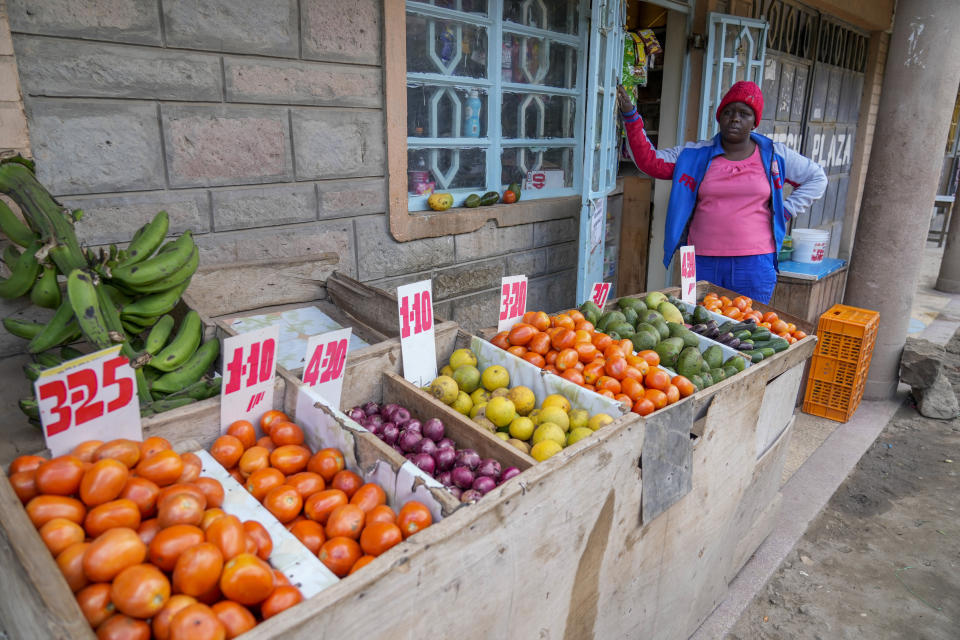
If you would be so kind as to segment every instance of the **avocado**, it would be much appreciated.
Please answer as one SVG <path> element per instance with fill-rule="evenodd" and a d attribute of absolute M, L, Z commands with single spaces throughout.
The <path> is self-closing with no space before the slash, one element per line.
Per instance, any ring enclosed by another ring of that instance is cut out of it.
<path fill-rule="evenodd" d="M 628 307 L 623 310 L 626 322 L 630 324 L 635 327 L 639 321 L 639 317 L 635 308 Z"/>
<path fill-rule="evenodd" d="M 634 326 L 627 322 L 621 322 L 614 325 L 608 324 L 608 329 L 614 331 L 622 336 L 629 334 L 631 335 L 635 333 Z"/>
<path fill-rule="evenodd" d="M 507 190 L 512 192 L 516 195 L 515 201 L 519 201 L 521 198 L 521 191 L 519 183 L 512 183 L 508 186 Z"/>
<path fill-rule="evenodd" d="M 703 351 L 703 358 L 710 367 L 711 370 L 719 367 L 723 364 L 723 354 L 720 345 L 714 345 Z"/>
<path fill-rule="evenodd" d="M 482 195 L 480 199 L 480 205 L 487 206 L 495 204 L 500 201 L 500 194 L 495 191 L 489 191 Z"/>
<path fill-rule="evenodd" d="M 680 336 L 684 341 L 685 345 L 695 347 L 699 347 L 700 341 L 698 335 L 688 329 L 685 328 Z"/>
<path fill-rule="evenodd" d="M 649 350 L 654 348 L 660 341 L 659 334 L 655 331 L 639 330 L 634 333 L 632 340 L 634 347 L 637 351 Z"/>
<path fill-rule="evenodd" d="M 641 321 L 647 322 L 651 322 L 655 319 L 663 320 L 662 314 L 658 311 L 652 309 L 645 312 L 639 314 Z"/>
<path fill-rule="evenodd" d="M 642 314 L 648 308 L 641 299 L 633 297 L 623 297 L 618 300 L 617 303 L 620 309 L 624 310 L 628 308 L 632 308 L 636 310 L 638 314 Z"/>
<path fill-rule="evenodd" d="M 740 372 L 732 365 L 725 365 L 722 369 L 724 373 L 725 378 L 728 378 Z"/>
<path fill-rule="evenodd" d="M 669 332 L 669 337 L 683 337 L 682 334 L 686 329 L 682 324 L 670 321 L 667 321 L 667 324 Z"/>
<path fill-rule="evenodd" d="M 683 347 L 682 339 L 676 338 L 667 338 L 658 343 L 654 349 L 660 357 L 661 365 L 673 369 L 676 365 L 678 357 Z"/>
<path fill-rule="evenodd" d="M 709 373 L 715 383 L 719 382 L 725 379 L 724 369 L 718 367 L 716 368 L 712 368 Z"/>
<path fill-rule="evenodd" d="M 480 206 L 481 202 L 481 197 L 476 194 L 471 194 L 464 200 L 464 206 L 470 208 L 475 208 Z"/>
<path fill-rule="evenodd" d="M 677 373 L 690 379 L 701 371 L 702 358 L 699 351 L 696 347 L 686 347 L 681 352 L 677 360 L 676 365 Z"/>
<path fill-rule="evenodd" d="M 728 358 L 724 364 L 724 369 L 728 366 L 733 366 L 738 372 L 743 371 L 746 367 L 746 360 L 741 356 L 736 354 Z"/>
<path fill-rule="evenodd" d="M 644 301 L 646 305 L 649 309 L 657 309 L 661 303 L 666 301 L 667 299 L 666 295 L 661 292 L 655 291 L 648 293 Z"/>
<path fill-rule="evenodd" d="M 689 378 L 690 380 L 695 386 L 698 391 L 703 389 L 706 386 L 703 379 L 700 374 L 696 374 Z"/>
<path fill-rule="evenodd" d="M 660 335 L 662 339 L 666 339 L 671 337 L 669 329 L 665 321 L 661 319 L 655 319 L 651 324 L 656 328 Z"/>
<path fill-rule="evenodd" d="M 579 309 L 590 323 L 595 325 L 602 313 L 599 307 L 593 301 L 589 300 L 580 305 Z"/>
<path fill-rule="evenodd" d="M 704 324 L 710 322 L 712 319 L 711 315 L 705 307 L 699 305 L 695 305 L 693 312 L 693 324 Z"/>

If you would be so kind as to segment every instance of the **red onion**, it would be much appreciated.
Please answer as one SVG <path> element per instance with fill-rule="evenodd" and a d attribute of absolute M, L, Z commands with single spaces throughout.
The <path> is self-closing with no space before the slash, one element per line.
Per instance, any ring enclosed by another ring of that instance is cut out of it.
<path fill-rule="evenodd" d="M 464 466 L 456 467 L 452 470 L 452 477 L 454 484 L 462 489 L 468 489 L 472 486 L 474 479 L 474 474 L 470 469 Z"/>
<path fill-rule="evenodd" d="M 380 408 L 378 404 L 374 402 L 369 402 L 364 404 L 362 408 L 365 414 L 368 416 L 375 414 L 379 412 Z"/>
<path fill-rule="evenodd" d="M 451 471 L 447 470 L 439 473 L 436 477 L 437 480 L 447 487 L 453 485 L 452 475 Z"/>
<path fill-rule="evenodd" d="M 440 471 L 448 471 L 453 468 L 456 458 L 456 453 L 454 449 L 446 447 L 447 448 L 438 448 L 434 456 L 437 466 Z"/>
<path fill-rule="evenodd" d="M 382 425 L 374 423 L 371 423 L 364 425 L 366 429 L 375 435 L 379 436 L 382 432 Z"/>
<path fill-rule="evenodd" d="M 471 471 L 477 468 L 481 460 L 479 455 L 474 449 L 463 449 L 457 451 L 456 461 L 455 464 L 459 466 L 467 466 Z"/>
<path fill-rule="evenodd" d="M 437 443 L 438 449 L 447 448 L 454 449 L 455 451 L 456 446 L 454 441 L 448 437 L 444 437 Z"/>
<path fill-rule="evenodd" d="M 413 462 L 414 458 L 417 454 L 411 453 L 405 453 L 404 456 L 407 460 Z"/>
<path fill-rule="evenodd" d="M 348 412 L 348 416 L 353 420 L 359 422 L 366 416 L 362 408 L 358 407 L 354 407 Z"/>
<path fill-rule="evenodd" d="M 403 425 L 403 430 L 413 431 L 422 434 L 422 425 L 420 421 L 416 419 L 411 419 Z"/>
<path fill-rule="evenodd" d="M 479 491 L 474 489 L 470 489 L 465 491 L 461 494 L 460 499 L 462 503 L 470 503 L 478 501 L 484 495 Z"/>
<path fill-rule="evenodd" d="M 496 487 L 496 482 L 492 477 L 484 476 L 480 476 L 475 478 L 471 488 L 483 494 L 487 493 Z"/>
<path fill-rule="evenodd" d="M 394 423 L 389 422 L 383 424 L 381 428 L 381 437 L 388 445 L 396 445 L 399 435 L 399 429 Z"/>
<path fill-rule="evenodd" d="M 426 453 L 415 453 L 411 459 L 414 463 L 418 467 L 426 473 L 432 476 L 435 471 L 435 462 L 432 456 Z"/>
<path fill-rule="evenodd" d="M 520 474 L 520 470 L 516 467 L 511 466 L 503 470 L 500 477 L 500 483 L 504 482 Z"/>
<path fill-rule="evenodd" d="M 399 446 L 406 452 L 410 453 L 414 452 L 418 444 L 422 438 L 419 433 L 412 431 L 403 431 L 400 435 L 398 441 Z"/>
<path fill-rule="evenodd" d="M 459 487 L 453 486 L 448 486 L 447 489 L 458 499 L 461 497 L 462 491 Z"/>
<path fill-rule="evenodd" d="M 436 445 L 432 439 L 424 437 L 418 442 L 416 452 L 419 453 L 423 453 L 432 456 L 436 455 L 437 449 Z"/>
<path fill-rule="evenodd" d="M 423 423 L 421 431 L 423 435 L 438 444 L 444 437 L 445 429 L 443 422 L 436 418 L 432 418 Z"/>
<path fill-rule="evenodd" d="M 501 466 L 499 462 L 491 458 L 485 458 L 487 459 L 482 459 L 476 470 L 477 476 L 483 476 L 493 478 L 491 479 L 496 480 L 500 477 L 501 471 Z"/>
<path fill-rule="evenodd" d="M 381 425 L 386 422 L 380 414 L 374 414 L 366 417 L 366 421 L 372 424 Z"/>
<path fill-rule="evenodd" d="M 396 423 L 401 426 L 410 420 L 411 418 L 409 411 L 403 407 L 399 407 L 394 413 L 392 421 Z"/>
<path fill-rule="evenodd" d="M 391 445 L 391 448 L 402 455 L 405 455 L 403 451 L 399 446 L 394 444 L 395 445 Z"/>
<path fill-rule="evenodd" d="M 396 410 L 400 408 L 399 405 L 393 404 L 387 404 L 381 411 L 381 415 L 386 419 L 390 421 L 394 421 L 395 414 Z"/>

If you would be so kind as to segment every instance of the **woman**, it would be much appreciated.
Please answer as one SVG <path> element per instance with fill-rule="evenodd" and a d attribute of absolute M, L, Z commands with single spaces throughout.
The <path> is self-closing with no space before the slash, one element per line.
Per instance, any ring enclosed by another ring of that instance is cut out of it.
<path fill-rule="evenodd" d="M 827 179 L 820 166 L 785 146 L 753 131 L 760 121 L 763 108 L 763 93 L 755 83 L 742 81 L 734 84 L 723 98 L 715 114 L 720 130 L 715 138 L 668 149 L 656 150 L 646 135 L 639 115 L 623 87 L 618 87 L 618 102 L 626 128 L 628 144 L 636 165 L 651 177 L 673 181 L 667 214 L 664 243 L 664 265 L 668 266 L 681 243 L 695 246 L 697 277 L 764 303 L 770 302 L 777 279 L 777 257 L 786 231 L 786 222 L 800 214 L 825 191 Z M 782 189 L 784 181 L 795 187 L 790 196 L 784 199 Z"/>

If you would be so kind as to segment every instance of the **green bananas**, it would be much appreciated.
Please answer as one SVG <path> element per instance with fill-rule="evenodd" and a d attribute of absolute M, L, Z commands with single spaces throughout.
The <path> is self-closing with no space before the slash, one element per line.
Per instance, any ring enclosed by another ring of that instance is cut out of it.
<path fill-rule="evenodd" d="M 65 300 L 57 309 L 52 319 L 45 325 L 43 330 L 30 341 L 27 348 L 28 352 L 33 354 L 42 352 L 70 341 L 80 328 L 72 306 L 69 300 Z"/>
<path fill-rule="evenodd" d="M 127 248 L 125 259 L 117 265 L 120 267 L 129 267 L 150 257 L 162 243 L 166 236 L 169 226 L 169 219 L 166 211 L 159 211 L 152 220 L 141 227 L 135 234 Z"/>
<path fill-rule="evenodd" d="M 44 330 L 45 325 L 40 323 L 33 322 L 10 317 L 2 319 L 3 327 L 11 334 L 24 339 L 31 340 Z"/>
<path fill-rule="evenodd" d="M 198 381 L 214 362 L 219 354 L 219 340 L 215 338 L 204 343 L 181 367 L 162 376 L 153 383 L 152 390 L 164 393 L 172 393 Z"/>
<path fill-rule="evenodd" d="M 109 331 L 100 306 L 97 289 L 89 272 L 81 269 L 75 269 L 68 274 L 67 285 L 68 300 L 75 314 L 81 330 L 86 340 L 99 349 L 107 348 L 115 344 L 114 340 Z"/>
<path fill-rule="evenodd" d="M 18 218 L 5 202 L 0 199 L 0 231 L 9 239 L 22 247 L 27 247 L 36 239 L 35 235 L 26 224 Z"/>
<path fill-rule="evenodd" d="M 38 240 L 34 240 L 12 265 L 7 265 L 11 272 L 10 278 L 0 279 L 0 297 L 7 298 L 15 298 L 26 294 L 34 284 L 40 271 L 40 264 L 35 255 L 42 245 Z"/>
<path fill-rule="evenodd" d="M 110 277 L 132 288 L 150 284 L 174 274 L 189 261 L 195 248 L 191 233 L 187 231 L 179 238 L 160 251 L 154 256 L 142 262 L 138 262 L 131 265 L 121 266 L 111 270 Z"/>
<path fill-rule="evenodd" d="M 203 326 L 199 315 L 196 311 L 190 310 L 181 322 L 178 332 L 173 340 L 149 362 L 149 366 L 165 372 L 171 372 L 185 363 L 197 350 L 203 336 Z"/>
<path fill-rule="evenodd" d="M 146 295 L 133 302 L 126 305 L 122 308 L 122 315 L 127 316 L 131 315 L 136 316 L 157 316 L 166 314 L 173 310 L 179 301 L 183 293 L 189 285 L 189 280 L 174 288 L 163 292 Z"/>
<path fill-rule="evenodd" d="M 62 294 L 58 283 L 56 268 L 51 266 L 43 266 L 43 272 L 35 283 L 30 291 L 30 298 L 33 304 L 41 307 L 55 309 L 59 307 L 62 301 Z"/>
<path fill-rule="evenodd" d="M 172 333 L 174 326 L 174 318 L 169 315 L 163 315 L 154 325 L 147 337 L 145 345 L 145 351 L 152 355 L 156 355 L 164 346 Z"/>

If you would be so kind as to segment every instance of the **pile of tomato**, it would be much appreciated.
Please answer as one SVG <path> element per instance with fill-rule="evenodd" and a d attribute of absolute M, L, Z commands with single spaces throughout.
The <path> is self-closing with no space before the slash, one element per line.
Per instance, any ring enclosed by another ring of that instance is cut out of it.
<path fill-rule="evenodd" d="M 752 308 L 752 300 L 745 296 L 738 296 L 732 299 L 719 295 L 714 292 L 708 292 L 699 304 L 710 311 L 721 314 L 734 320 L 740 320 L 753 319 L 758 325 L 769 329 L 771 333 L 786 340 L 791 344 L 808 336 L 804 331 L 798 329 L 795 324 L 782 321 L 776 312 L 770 311 L 763 313 Z"/>
<path fill-rule="evenodd" d="M 432 517 L 427 507 L 418 501 L 408 501 L 397 514 L 388 504 L 385 491 L 376 483 L 365 483 L 359 475 L 346 468 L 343 453 L 337 448 L 326 448 L 313 453 L 305 446 L 303 430 L 280 411 L 270 411 L 263 416 L 260 425 L 266 436 L 257 441 L 254 425 L 244 420 L 235 422 L 211 446 L 210 453 L 222 465 L 295 536 L 339 578 L 352 574 L 401 541 L 432 524 Z"/>
<path fill-rule="evenodd" d="M 143 440 L 85 441 L 68 454 L 48 460 L 38 456 L 21 456 L 11 463 L 8 479 L 74 593 L 85 617 L 101 639 L 126 638 L 189 639 L 233 638 L 302 600 L 301 592 L 267 563 L 273 543 L 265 528 L 256 521 L 243 522 L 220 509 L 225 492 L 218 480 L 200 476 L 202 463 L 194 453 L 177 454 L 166 439 L 153 437 Z"/>
<path fill-rule="evenodd" d="M 529 311 L 508 331 L 498 333 L 491 341 L 495 345 L 547 371 L 585 388 L 621 402 L 625 409 L 643 415 L 647 415 L 694 393 L 696 389 L 692 382 L 683 376 L 674 376 L 658 366 L 661 360 L 654 350 L 645 350 L 635 354 L 630 339 L 615 340 L 605 333 L 595 331 L 594 325 L 585 319 L 580 311 L 574 309 L 551 316 L 542 311 Z"/>

